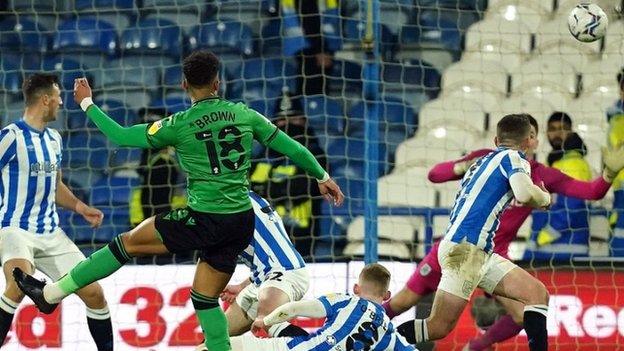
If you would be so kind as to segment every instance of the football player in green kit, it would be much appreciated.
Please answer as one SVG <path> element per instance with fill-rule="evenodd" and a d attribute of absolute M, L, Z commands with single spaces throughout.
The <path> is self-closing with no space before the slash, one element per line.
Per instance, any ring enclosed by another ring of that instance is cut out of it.
<path fill-rule="evenodd" d="M 226 318 L 218 303 L 218 299 L 234 271 L 238 256 L 251 241 L 254 231 L 254 214 L 248 193 L 249 185 L 248 177 L 253 139 L 285 155 L 317 180 L 321 194 L 335 205 L 341 205 L 344 197 L 340 189 L 308 150 L 281 131 L 266 118 L 243 104 L 226 101 L 217 96 L 220 82 L 218 78 L 219 59 L 209 51 L 195 51 L 183 61 L 184 80 L 182 84 L 193 102 L 190 108 L 153 123 L 122 127 L 110 118 L 93 103 L 91 90 L 86 79 L 77 79 L 74 88 L 74 97 L 86 114 L 109 139 L 120 146 L 151 148 L 175 147 L 180 165 L 187 174 L 188 207 L 150 217 L 133 229 L 116 237 L 113 241 L 77 265 L 65 276 L 55 283 L 44 284 L 16 268 L 14 275 L 19 287 L 33 300 L 42 312 L 51 313 L 63 298 L 83 287 L 115 272 L 133 257 L 199 250 L 200 254 L 191 291 L 191 298 L 205 338 L 205 346 L 211 351 L 230 351 Z"/>

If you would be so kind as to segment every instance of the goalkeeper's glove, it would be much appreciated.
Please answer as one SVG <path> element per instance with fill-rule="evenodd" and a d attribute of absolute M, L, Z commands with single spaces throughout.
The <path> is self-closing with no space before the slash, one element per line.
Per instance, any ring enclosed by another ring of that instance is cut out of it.
<path fill-rule="evenodd" d="M 624 169 L 624 147 L 612 148 L 606 148 L 606 147 L 602 149 L 602 161 L 604 165 L 603 178 L 607 181 L 611 183 L 622 169 Z"/>

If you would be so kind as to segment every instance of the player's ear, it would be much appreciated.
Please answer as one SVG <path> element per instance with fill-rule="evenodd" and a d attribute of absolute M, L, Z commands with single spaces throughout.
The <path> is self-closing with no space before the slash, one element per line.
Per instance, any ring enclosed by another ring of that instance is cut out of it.
<path fill-rule="evenodd" d="M 353 287 L 353 291 L 355 295 L 359 295 L 361 292 L 361 286 L 360 288 L 359 284 L 355 283 Z"/>
<path fill-rule="evenodd" d="M 182 83 L 181 81 L 181 86 L 183 90 L 187 91 L 188 89 L 188 83 L 186 79 L 187 78 L 183 78 Z"/>
<path fill-rule="evenodd" d="M 390 291 L 386 291 L 383 297 L 384 302 L 385 301 L 389 300 L 391 296 L 391 292 Z"/>
<path fill-rule="evenodd" d="M 499 145 L 499 141 L 498 136 L 495 136 L 494 141 L 495 146 L 498 147 Z"/>

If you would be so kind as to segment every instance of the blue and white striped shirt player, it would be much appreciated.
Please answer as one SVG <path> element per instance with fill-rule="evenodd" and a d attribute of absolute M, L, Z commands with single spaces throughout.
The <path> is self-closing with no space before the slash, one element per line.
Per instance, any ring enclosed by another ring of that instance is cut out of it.
<path fill-rule="evenodd" d="M 7 126 L 0 131 L 0 170 L 1 174 L 0 195 L 0 227 L 17 227 L 34 234 L 43 235 L 52 234 L 58 226 L 59 221 L 55 202 L 57 175 L 61 162 L 62 140 L 60 135 L 56 130 L 47 128 L 42 132 L 28 126 L 24 121 L 20 120 Z"/>
<path fill-rule="evenodd" d="M 499 217 L 512 200 L 514 196 L 509 181 L 512 174 L 519 172 L 524 172 L 530 177 L 530 166 L 524 155 L 516 150 L 505 148 L 497 148 L 497 149 L 478 160 L 465 175 L 461 182 L 461 188 L 456 196 L 455 203 L 450 216 L 450 221 L 444 239 L 457 243 L 465 241 L 477 246 L 490 254 L 493 250 L 493 237 L 499 225 Z"/>
<path fill-rule="evenodd" d="M 293 245 L 285 229 L 282 221 L 279 215 L 275 212 L 267 201 L 255 193 L 250 191 L 250 196 L 255 214 L 255 232 L 251 243 L 243 252 L 240 256 L 245 264 L 251 269 L 251 279 L 254 285 L 258 286 L 264 281 L 269 278 L 268 274 L 273 270 L 279 270 L 288 271 L 298 269 L 305 267 L 305 262 Z"/>
<path fill-rule="evenodd" d="M 292 338 L 287 344 L 289 350 L 298 351 L 346 351 L 351 350 L 390 351 L 417 350 L 414 346 L 410 345 L 396 330 L 389 318 L 385 315 L 383 307 L 371 301 L 355 296 L 340 294 L 334 294 L 320 297 L 319 301 L 325 306 L 326 320 L 324 326 L 308 336 L 296 337 Z"/>

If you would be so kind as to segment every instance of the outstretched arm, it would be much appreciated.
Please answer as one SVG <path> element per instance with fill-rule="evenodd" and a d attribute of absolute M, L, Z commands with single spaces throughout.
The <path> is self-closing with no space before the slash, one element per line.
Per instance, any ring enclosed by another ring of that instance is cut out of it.
<path fill-rule="evenodd" d="M 481 149 L 472 152 L 465 156 L 457 160 L 442 162 L 437 164 L 432 167 L 428 174 L 429 181 L 436 183 L 441 183 L 461 179 L 470 166 L 479 158 L 491 152 L 489 149 Z"/>
<path fill-rule="evenodd" d="M 603 198 L 608 191 L 612 183 L 605 180 L 605 176 L 601 176 L 591 181 L 585 181 L 577 180 L 552 167 L 544 167 L 541 177 L 544 182 L 546 188 L 551 192 L 586 200 L 598 200 Z"/>
<path fill-rule="evenodd" d="M 93 207 L 87 205 L 75 196 L 71 190 L 66 186 L 62 180 L 62 174 L 60 170 L 57 174 L 57 184 L 55 196 L 55 203 L 61 207 L 75 212 L 82 215 L 91 225 L 92 228 L 96 228 L 100 226 L 104 216 L 101 211 Z"/>
<path fill-rule="evenodd" d="M 97 106 L 93 103 L 91 89 L 85 78 L 80 78 L 75 80 L 74 91 L 74 99 L 81 107 L 85 111 L 87 115 L 96 125 L 111 141 L 120 146 L 125 146 L 145 148 L 151 148 L 147 138 L 147 124 L 140 124 L 129 127 L 122 127 L 111 118 Z"/>

